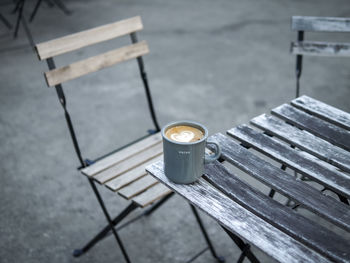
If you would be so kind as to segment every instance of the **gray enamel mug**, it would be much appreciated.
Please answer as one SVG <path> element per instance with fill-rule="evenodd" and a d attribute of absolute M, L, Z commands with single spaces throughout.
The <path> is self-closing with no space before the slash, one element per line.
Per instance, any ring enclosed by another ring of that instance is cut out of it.
<path fill-rule="evenodd" d="M 220 146 L 215 142 L 207 142 L 208 134 L 208 130 L 202 125 L 198 123 L 190 121 L 177 121 L 166 125 L 161 132 L 163 140 L 164 164 L 164 169 L 166 177 L 174 183 L 187 184 L 194 182 L 202 176 L 204 172 L 204 164 L 213 162 L 219 158 L 221 154 Z M 165 136 L 167 130 L 176 126 L 188 126 L 193 127 L 203 132 L 203 136 L 200 140 L 192 142 L 177 142 Z M 215 147 L 215 154 L 209 155 L 205 153 L 205 148 L 207 144 L 213 144 Z"/>

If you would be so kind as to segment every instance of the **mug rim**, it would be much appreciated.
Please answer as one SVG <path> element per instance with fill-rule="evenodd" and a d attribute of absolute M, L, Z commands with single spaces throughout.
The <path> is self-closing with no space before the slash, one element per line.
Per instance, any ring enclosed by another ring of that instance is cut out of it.
<path fill-rule="evenodd" d="M 171 143 L 183 145 L 193 145 L 198 144 L 206 140 L 208 136 L 208 132 L 207 128 L 203 125 L 197 122 L 188 120 L 182 120 L 178 121 L 174 121 L 167 124 L 163 127 L 161 131 L 162 137 L 166 140 Z M 204 133 L 203 138 L 197 141 L 193 142 L 180 142 L 172 140 L 166 137 L 165 132 L 168 129 L 175 126 L 180 126 L 178 125 L 194 126 L 198 126 L 194 128 L 198 128 L 198 127 L 204 131 Z"/>

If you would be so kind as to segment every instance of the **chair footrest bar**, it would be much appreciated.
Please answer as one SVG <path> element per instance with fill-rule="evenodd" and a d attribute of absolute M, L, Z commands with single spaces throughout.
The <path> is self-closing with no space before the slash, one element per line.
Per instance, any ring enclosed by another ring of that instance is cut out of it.
<path fill-rule="evenodd" d="M 206 252 L 209 248 L 210 247 L 207 247 L 205 248 L 200 251 L 187 261 L 186 262 L 186 263 L 190 263 L 197 259 L 199 256 Z"/>

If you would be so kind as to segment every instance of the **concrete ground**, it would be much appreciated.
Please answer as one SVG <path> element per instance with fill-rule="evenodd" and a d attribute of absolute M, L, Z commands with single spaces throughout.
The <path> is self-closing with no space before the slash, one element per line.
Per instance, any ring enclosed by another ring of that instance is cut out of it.
<path fill-rule="evenodd" d="M 347 0 L 278 1 L 274 0 L 219 1 L 103 0 L 65 0 L 66 5 L 75 12 L 68 17 L 56 8 L 50 8 L 44 4 L 30 27 L 36 43 L 92 27 L 138 15 L 142 16 L 144 27 L 138 38 L 148 40 L 151 52 L 144 58 L 157 111 L 161 125 L 176 119 L 193 119 L 206 125 L 211 133 L 222 132 L 293 98 L 295 86 L 294 73 L 294 57 L 289 54 L 290 41 L 297 37 L 290 29 L 291 15 L 350 16 L 350 6 Z M 71 256 L 72 250 L 82 245 L 106 223 L 95 198 L 85 178 L 74 169 L 78 164 L 66 127 L 64 118 L 54 90 L 46 88 L 43 73 L 47 68 L 26 45 L 27 41 L 22 28 L 16 41 L 12 40 L 4 26 L 0 24 L 1 35 L 0 42 L 0 175 L 0 262 L 124 262 L 114 239 L 110 236 L 78 260 Z M 68 104 L 82 148 L 83 155 L 92 159 L 144 134 L 151 126 L 135 61 L 131 61 L 110 69 L 65 84 Z M 205 246 L 204 241 L 186 202 L 177 195 L 150 217 L 144 218 L 119 232 L 133 262 L 184 262 Z M 304 59 L 304 70 L 301 83 L 303 93 L 350 112 L 349 59 L 309 58 Z M 203 215 L 205 223 L 219 253 L 230 262 L 237 260 L 239 251 L 217 224 L 211 219 Z M 120 41 L 111 41 L 100 47 L 90 47 L 74 54 L 58 57 L 57 65 L 83 58 L 109 48 L 127 43 L 129 39 L 125 38 Z M 101 187 L 106 202 L 112 213 L 120 212 L 128 203 Z M 314 39 L 335 39 L 349 42 L 349 37 L 336 34 L 306 34 Z M 12 6 L 2 1 L 0 10 L 12 23 L 16 20 L 9 13 Z M 195 262 L 215 262 L 208 251 Z M 270 258 L 254 248 L 263 262 L 272 262 Z M 36 1 L 27 1 L 26 18 Z"/>

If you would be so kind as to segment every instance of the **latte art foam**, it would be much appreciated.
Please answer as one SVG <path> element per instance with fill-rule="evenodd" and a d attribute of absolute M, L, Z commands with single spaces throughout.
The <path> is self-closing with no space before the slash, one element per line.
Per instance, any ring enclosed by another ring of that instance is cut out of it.
<path fill-rule="evenodd" d="M 174 141 L 181 142 L 194 142 L 199 140 L 203 138 L 203 136 L 204 136 L 202 131 L 196 128 L 189 126 L 181 125 L 183 126 L 176 126 L 169 129 L 165 132 L 166 137 Z"/>

